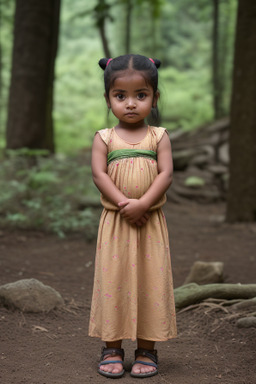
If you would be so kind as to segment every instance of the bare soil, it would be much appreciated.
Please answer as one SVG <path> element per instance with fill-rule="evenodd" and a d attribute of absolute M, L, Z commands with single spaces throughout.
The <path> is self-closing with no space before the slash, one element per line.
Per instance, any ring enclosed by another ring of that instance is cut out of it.
<path fill-rule="evenodd" d="M 82 233 L 70 236 L 63 240 L 59 239 L 52 235 L 30 231 L 1 231 L 0 236 L 0 285 L 26 278 L 36 278 L 59 291 L 66 301 L 66 308 L 46 314 L 25 314 L 0 307 L 0 382 L 4 384 L 63 384 L 102 383 L 108 380 L 97 373 L 97 365 L 102 344 L 100 340 L 89 338 L 87 334 L 93 278 L 95 242 L 87 244 Z M 151 383 L 194 384 L 202 383 L 209 384 L 219 383 L 226 384 L 252 384 L 256 382 L 255 362 L 256 358 L 256 328 L 240 329 L 236 327 L 236 320 L 221 310 L 203 307 L 177 314 L 178 339 L 156 344 L 159 354 L 159 375 L 146 380 Z M 205 205 L 189 204 L 182 206 L 166 203 L 165 210 L 169 228 L 175 288 L 182 285 L 194 261 L 224 261 L 225 283 L 256 283 L 255 262 L 256 224 L 243 224 L 229 225 L 224 222 L 225 208 L 224 204 Z M 130 341 L 124 341 L 124 347 L 126 352 L 125 367 L 127 372 L 121 380 L 124 384 L 136 381 L 129 374 L 136 345 Z"/>

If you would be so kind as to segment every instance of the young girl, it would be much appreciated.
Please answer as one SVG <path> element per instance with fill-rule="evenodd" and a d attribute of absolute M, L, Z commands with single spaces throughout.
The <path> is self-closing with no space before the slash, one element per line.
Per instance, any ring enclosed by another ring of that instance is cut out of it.
<path fill-rule="evenodd" d="M 103 350 L 98 372 L 104 376 L 114 378 L 121 377 L 124 373 L 123 364 L 124 352 L 121 346 L 123 339 L 137 340 L 138 348 L 135 352 L 135 360 L 132 367 L 131 377 L 148 377 L 157 374 L 157 352 L 155 348 L 155 341 L 163 341 L 176 336 L 176 324 L 168 234 L 165 218 L 161 208 L 166 200 L 165 193 L 172 181 L 173 166 L 170 140 L 165 129 L 147 125 L 145 119 L 150 115 L 152 108 L 156 110 L 159 96 L 158 87 L 158 73 L 159 61 L 139 55 L 126 55 L 111 59 L 100 59 L 99 64 L 104 71 L 105 93 L 106 104 L 119 121 L 114 128 L 101 130 L 96 133 L 92 149 L 92 169 L 93 179 L 101 194 L 101 200 L 104 207 L 100 220 L 97 245 L 94 284 L 89 331 L 90 336 L 100 338 L 107 343 Z"/>

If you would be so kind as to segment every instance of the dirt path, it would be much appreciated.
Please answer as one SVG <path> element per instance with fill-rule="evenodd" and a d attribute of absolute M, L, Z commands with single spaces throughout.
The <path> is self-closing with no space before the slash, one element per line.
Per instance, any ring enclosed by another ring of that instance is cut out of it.
<path fill-rule="evenodd" d="M 93 275 L 93 267 L 95 243 L 87 244 L 81 234 L 62 240 L 42 233 L 24 232 L 9 232 L 1 231 L 0 236 L 0 284 L 12 282 L 22 278 L 36 278 L 58 290 L 68 303 L 66 310 L 53 312 L 45 315 L 22 314 L 18 312 L 12 312 L 0 307 L 0 382 L 4 384 L 62 384 L 103 383 L 108 380 L 97 374 L 97 362 L 100 355 L 101 341 L 88 338 L 87 333 Z M 227 320 L 227 315 L 221 311 L 213 311 L 207 312 L 205 308 L 176 315 L 177 319 L 179 335 L 177 339 L 157 344 L 160 360 L 159 368 L 160 374 L 146 381 L 152 383 L 195 384 L 201 383 L 212 384 L 216 383 L 229 384 L 255 384 L 256 338 L 256 329 L 240 329 L 235 326 L 235 321 Z M 224 261 L 225 281 L 232 283 L 256 283 L 255 265 L 256 225 L 237 225 L 231 226 L 223 223 L 224 205 L 203 206 L 193 205 L 182 207 L 168 203 L 165 208 L 170 234 L 174 281 L 176 287 L 182 284 L 194 260 L 215 261 Z M 125 368 L 129 370 L 132 362 L 135 345 L 128 340 L 124 344 L 126 359 Z M 127 372 L 121 382 L 130 383 L 135 381 Z"/>

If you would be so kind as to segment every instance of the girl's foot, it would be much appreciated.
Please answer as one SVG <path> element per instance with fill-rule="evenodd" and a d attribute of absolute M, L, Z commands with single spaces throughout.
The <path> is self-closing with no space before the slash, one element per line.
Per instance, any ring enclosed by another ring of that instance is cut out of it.
<path fill-rule="evenodd" d="M 120 361 L 120 363 L 110 363 L 102 365 L 99 365 L 99 369 L 102 371 L 109 373 L 118 374 L 120 374 L 123 370 L 122 360 L 120 356 L 118 356 L 106 355 L 109 357 L 104 358 L 104 363 L 106 363 L 108 361 Z"/>
<path fill-rule="evenodd" d="M 136 360 L 134 361 L 131 373 L 132 378 L 133 377 L 148 377 L 156 375 L 158 373 L 157 368 L 157 364 L 158 360 L 157 356 L 157 352 L 158 351 L 154 350 L 139 349 L 135 351 L 135 358 Z"/>
<path fill-rule="evenodd" d="M 100 374 L 107 377 L 116 378 L 122 377 L 124 373 L 123 365 L 124 353 L 123 349 L 111 348 L 103 348 L 102 353 L 101 360 L 98 371 Z"/>

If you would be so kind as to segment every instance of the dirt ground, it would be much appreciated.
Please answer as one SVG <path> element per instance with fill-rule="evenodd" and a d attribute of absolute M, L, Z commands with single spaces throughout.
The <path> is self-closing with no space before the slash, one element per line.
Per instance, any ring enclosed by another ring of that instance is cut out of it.
<path fill-rule="evenodd" d="M 77 234 L 62 240 L 48 234 L 25 231 L 12 232 L 2 230 L 0 234 L 0 285 L 24 278 L 36 278 L 59 291 L 66 301 L 66 308 L 46 314 L 25 314 L 0 307 L 0 382 L 4 384 L 64 384 L 101 383 L 112 380 L 101 376 L 96 372 L 102 344 L 100 340 L 89 338 L 87 334 L 93 276 L 95 242 L 86 243 L 82 234 Z M 177 314 L 178 339 L 156 344 L 159 354 L 159 375 L 145 380 L 151 383 L 190 384 L 204 383 L 209 384 L 219 383 L 226 384 L 252 384 L 256 382 L 256 329 L 238 329 L 235 324 L 236 320 L 228 319 L 228 315 L 220 310 L 207 311 L 205 307 L 197 309 Z M 222 204 L 208 205 L 191 204 L 180 206 L 169 203 L 164 207 L 169 228 L 175 288 L 182 285 L 192 265 L 195 260 L 224 261 L 225 282 L 234 283 L 256 283 L 255 253 L 256 237 L 256 225 L 228 225 L 223 221 L 226 207 Z M 136 380 L 130 377 L 129 372 L 133 358 L 134 343 L 125 340 L 124 345 L 126 353 L 125 366 L 127 370 L 125 376 L 120 380 L 124 383 L 130 383 Z"/>

